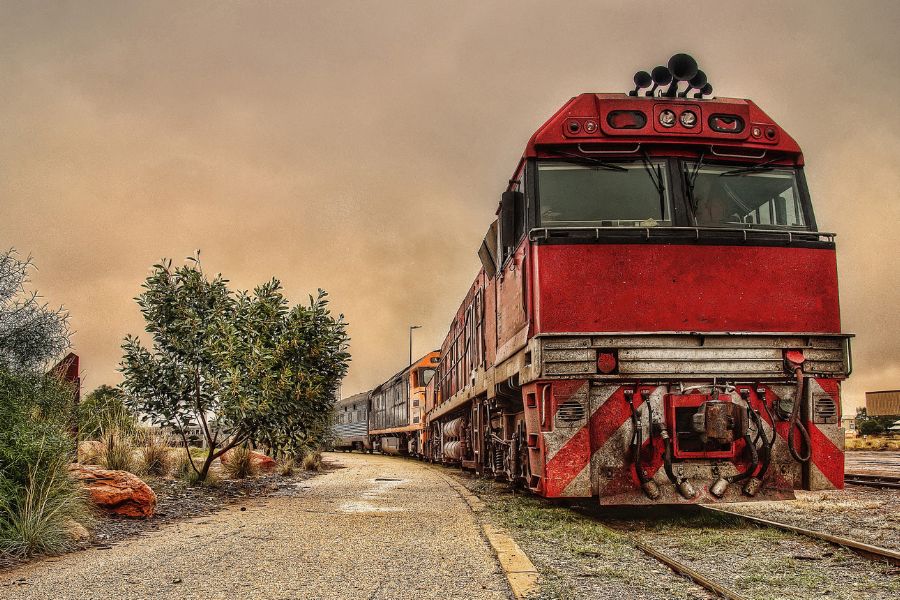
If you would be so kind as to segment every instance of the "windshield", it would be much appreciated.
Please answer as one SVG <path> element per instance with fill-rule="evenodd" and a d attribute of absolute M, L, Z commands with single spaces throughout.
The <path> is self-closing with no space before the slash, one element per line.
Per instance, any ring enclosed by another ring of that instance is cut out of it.
<path fill-rule="evenodd" d="M 705 226 L 740 227 L 757 225 L 768 227 L 790 227 L 805 228 L 806 224 L 803 213 L 795 172 L 791 169 L 737 169 L 732 166 L 699 165 L 689 162 L 685 165 L 689 199 L 696 225 Z"/>
<path fill-rule="evenodd" d="M 671 225 L 670 198 L 666 162 L 654 161 L 626 163 L 580 163 L 552 161 L 538 163 L 538 179 L 541 223 L 545 226 L 618 226 L 629 227 L 640 226 Z"/>

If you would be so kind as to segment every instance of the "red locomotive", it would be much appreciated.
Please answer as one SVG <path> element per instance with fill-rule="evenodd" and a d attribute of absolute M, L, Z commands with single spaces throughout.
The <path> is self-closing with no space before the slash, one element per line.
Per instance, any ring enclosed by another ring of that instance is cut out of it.
<path fill-rule="evenodd" d="M 712 89 L 692 58 L 682 53 L 651 73 L 638 72 L 631 94 L 582 94 L 571 99 L 531 137 L 479 251 L 483 266 L 458 310 L 442 346 L 438 374 L 430 384 L 422 446 L 425 457 L 515 481 L 544 497 L 598 497 L 601 504 L 670 504 L 791 498 L 794 490 L 843 488 L 843 431 L 840 425 L 840 383 L 850 372 L 849 335 L 841 333 L 834 235 L 818 231 L 805 179 L 803 155 L 798 144 L 751 100 L 710 97 Z"/>

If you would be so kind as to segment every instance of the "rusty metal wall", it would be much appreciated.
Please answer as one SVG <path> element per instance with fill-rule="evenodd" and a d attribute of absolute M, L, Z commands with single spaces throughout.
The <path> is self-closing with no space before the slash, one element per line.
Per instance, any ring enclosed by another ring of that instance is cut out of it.
<path fill-rule="evenodd" d="M 900 415 L 900 390 L 887 390 L 883 391 L 866 392 L 866 408 L 868 416 L 891 416 Z"/>

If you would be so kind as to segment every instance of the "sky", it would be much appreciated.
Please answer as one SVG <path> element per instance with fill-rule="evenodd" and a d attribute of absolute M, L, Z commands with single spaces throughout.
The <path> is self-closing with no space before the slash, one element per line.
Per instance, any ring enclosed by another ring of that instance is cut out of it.
<path fill-rule="evenodd" d="M 845 411 L 862 403 L 865 390 L 900 388 L 900 259 L 896 238 L 900 221 L 900 4 L 892 2 L 452 2 L 122 2 L 0 2 L 0 245 L 35 257 L 34 285 L 48 302 L 68 308 L 86 390 L 117 381 L 121 338 L 144 329 L 134 298 L 153 263 L 166 256 L 179 261 L 200 248 L 205 270 L 224 273 L 236 288 L 247 289 L 276 275 L 296 303 L 323 287 L 350 324 L 352 362 L 343 395 L 369 389 L 400 369 L 407 359 L 408 325 L 421 325 L 412 338 L 416 355 L 437 347 L 479 266 L 476 251 L 529 136 L 570 97 L 583 92 L 624 92 L 635 71 L 662 64 L 676 51 L 695 55 L 719 95 L 753 99 L 804 148 L 809 184 L 820 229 L 837 233 L 843 331 L 853 333 L 854 374 L 844 387 Z"/>

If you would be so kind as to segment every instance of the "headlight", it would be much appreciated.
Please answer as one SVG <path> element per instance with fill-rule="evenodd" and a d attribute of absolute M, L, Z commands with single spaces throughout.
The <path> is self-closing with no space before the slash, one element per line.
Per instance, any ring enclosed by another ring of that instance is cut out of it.
<path fill-rule="evenodd" d="M 661 125 L 668 128 L 674 126 L 676 122 L 676 116 L 674 112 L 670 110 L 666 109 L 661 112 L 659 116 L 659 121 Z"/>
<path fill-rule="evenodd" d="M 689 110 L 684 112 L 680 116 L 680 122 L 683 127 L 688 128 L 694 128 L 697 122 L 697 117 L 695 113 Z"/>

